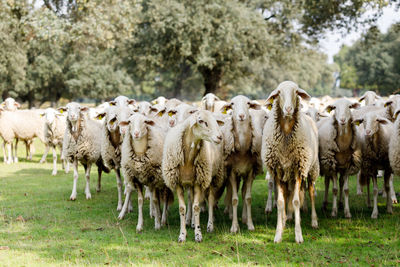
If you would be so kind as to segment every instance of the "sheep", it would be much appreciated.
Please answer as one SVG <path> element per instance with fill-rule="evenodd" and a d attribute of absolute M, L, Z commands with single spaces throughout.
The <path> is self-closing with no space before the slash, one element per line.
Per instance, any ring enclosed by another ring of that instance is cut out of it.
<path fill-rule="evenodd" d="M 300 112 L 300 98 L 307 100 L 310 98 L 307 92 L 299 88 L 296 83 L 289 81 L 284 81 L 269 95 L 267 101 L 273 103 L 273 107 L 269 118 L 265 124 L 262 139 L 262 152 L 261 152 L 263 163 L 274 178 L 277 189 L 277 205 L 278 211 L 276 232 L 274 242 L 279 243 L 282 239 L 282 234 L 286 219 L 285 204 L 287 201 L 289 214 L 290 216 L 294 208 L 295 219 L 295 239 L 298 244 L 303 242 L 302 232 L 300 222 L 300 209 L 304 196 L 305 183 L 307 183 L 311 202 L 312 211 L 311 216 L 313 228 L 317 228 L 318 224 L 317 215 L 315 209 L 314 190 L 313 183 L 317 178 L 319 174 L 318 147 L 318 133 L 315 123 L 311 118 Z"/>
<path fill-rule="evenodd" d="M 47 146 L 43 155 L 39 163 L 45 163 L 46 159 L 50 146 L 53 150 L 53 166 L 52 175 L 57 175 L 57 158 L 56 147 L 58 146 L 60 149 L 60 155 L 62 163 L 62 168 L 65 169 L 65 173 L 69 173 L 69 162 L 65 160 L 65 158 L 62 152 L 62 147 L 63 139 L 66 127 L 65 117 L 63 116 L 53 108 L 47 108 L 43 113 L 42 111 L 41 116 L 45 118 L 44 130 L 45 142 Z"/>
<path fill-rule="evenodd" d="M 124 96 L 119 96 L 114 99 L 114 100 L 107 102 L 112 106 L 130 106 L 130 104 L 133 108 L 136 104 L 136 101 L 133 99 L 129 99 L 128 97 Z"/>
<path fill-rule="evenodd" d="M 13 98 L 9 97 L 10 98 L 5 99 L 3 103 L 0 104 L 3 109 L 7 111 L 14 111 L 20 108 L 22 106 L 17 102 Z"/>
<path fill-rule="evenodd" d="M 101 124 L 87 117 L 84 113 L 88 111 L 88 107 L 83 107 L 75 102 L 70 102 L 66 107 L 62 107 L 58 109 L 60 113 L 67 112 L 67 125 L 64 136 L 63 143 L 63 154 L 73 165 L 74 174 L 73 189 L 69 200 L 76 200 L 77 194 L 78 166 L 78 160 L 84 166 L 86 181 L 85 191 L 86 199 L 91 199 L 90 186 L 90 172 L 92 164 L 95 163 L 98 168 L 98 180 L 96 190 L 99 193 L 101 189 L 101 179 L 102 171 L 109 172 L 109 170 L 103 164 L 101 156 Z"/>
<path fill-rule="evenodd" d="M 358 101 L 360 102 L 364 101 L 365 102 L 365 106 L 371 106 L 377 101 L 381 99 L 382 98 L 375 93 L 376 92 L 370 91 L 366 91 L 359 99 Z"/>
<path fill-rule="evenodd" d="M 137 104 L 137 108 L 133 110 L 136 112 L 138 112 L 142 114 L 143 115 L 148 116 L 150 114 L 151 110 L 150 111 L 151 105 L 149 102 L 145 101 L 142 101 Z"/>
<path fill-rule="evenodd" d="M 170 129 L 166 136 L 163 151 L 162 166 L 161 166 L 163 178 L 165 183 L 171 190 L 176 192 L 179 202 L 180 226 L 180 232 L 178 242 L 185 242 L 186 238 L 186 222 L 185 217 L 186 209 L 184 197 L 184 189 L 185 187 L 194 192 L 193 197 L 193 207 L 195 230 L 195 242 L 202 242 L 202 237 L 200 225 L 200 207 L 201 197 L 211 184 L 213 175 L 218 171 L 214 169 L 212 149 L 213 144 L 218 144 L 222 142 L 223 137 L 218 125 L 223 123 L 215 119 L 210 111 L 201 110 L 193 114 L 183 122 Z"/>
<path fill-rule="evenodd" d="M 370 206 L 369 191 L 369 181 L 372 177 L 373 184 L 374 204 L 371 218 L 376 219 L 378 215 L 377 200 L 378 193 L 377 178 L 377 173 L 379 169 L 384 169 L 384 180 L 387 202 L 386 200 L 387 212 L 392 214 L 392 201 L 390 198 L 390 188 L 389 184 L 392 174 L 389 159 L 389 142 L 393 132 L 393 125 L 389 120 L 380 116 L 374 112 L 367 113 L 361 118 L 353 120 L 353 124 L 358 125 L 363 124 L 363 133 L 361 136 L 362 158 L 360 172 L 360 181 L 361 185 L 368 185 L 368 206 Z"/>
<path fill-rule="evenodd" d="M 251 122 L 251 118 L 249 113 L 249 109 L 260 109 L 260 104 L 244 96 L 240 95 L 235 97 L 220 110 L 225 112 L 226 111 L 232 109 L 232 113 L 234 144 L 234 152 L 228 157 L 227 162 L 229 174 L 229 186 L 228 190 L 232 190 L 232 197 L 231 201 L 232 209 L 232 225 L 230 231 L 234 233 L 238 232 L 239 226 L 237 217 L 238 195 L 238 189 L 240 185 L 240 178 L 243 177 L 242 195 L 245 197 L 243 199 L 244 203 L 242 213 L 242 222 L 247 224 L 249 230 L 254 230 L 254 226 L 252 221 L 251 208 L 251 193 L 252 185 L 255 175 L 262 172 L 262 165 L 257 154 L 257 150 L 253 145 L 253 141 L 255 140 L 253 128 Z"/>
<path fill-rule="evenodd" d="M 35 110 L 26 110 L 6 111 L 2 108 L 0 108 L 0 134 L 4 141 L 3 147 L 7 146 L 8 152 L 8 157 L 5 155 L 5 162 L 9 164 L 14 161 L 14 162 L 18 162 L 17 151 L 18 140 L 22 140 L 31 145 L 33 139 L 37 137 L 44 143 L 45 143 L 43 130 L 44 126 L 44 120 L 40 116 L 39 111 Z M 14 160 L 12 157 L 12 141 L 16 139 L 14 150 Z"/>
<path fill-rule="evenodd" d="M 328 116 L 324 113 L 320 111 L 314 107 L 309 107 L 305 112 L 305 114 L 311 117 L 316 123 L 320 121 L 322 117 L 323 118 Z"/>
<path fill-rule="evenodd" d="M 184 103 L 181 104 L 175 107 L 170 108 L 165 111 L 167 113 L 168 117 L 168 126 L 171 128 L 175 126 L 179 123 L 184 121 L 184 120 L 199 109 L 191 105 Z"/>
<path fill-rule="evenodd" d="M 129 184 L 124 207 L 127 207 L 127 199 L 129 199 L 131 192 L 131 188 L 135 187 L 138 192 L 138 221 L 136 229 L 139 233 L 143 228 L 143 214 L 142 210 L 143 204 L 143 199 L 142 186 L 147 185 L 152 195 L 151 199 L 155 217 L 155 229 L 158 230 L 161 226 L 166 224 L 168 207 L 173 199 L 172 192 L 165 186 L 161 169 L 162 157 L 162 153 L 159 152 L 164 143 L 165 131 L 158 127 L 153 119 L 143 116 L 142 114 L 136 113 L 130 117 L 128 121 L 123 121 L 119 124 L 129 126 L 128 134 L 125 135 L 122 147 L 121 163 L 122 171 Z M 160 213 L 160 198 L 164 205 L 162 217 Z M 119 217 L 124 217 L 121 213 Z"/>
<path fill-rule="evenodd" d="M 151 102 L 152 105 L 154 105 L 158 104 L 164 106 L 165 106 L 165 105 L 168 100 L 169 99 L 164 98 L 166 97 L 160 96 L 158 97 L 152 101 Z"/>
<path fill-rule="evenodd" d="M 322 121 L 318 124 L 319 144 L 319 155 L 321 175 L 325 177 L 325 192 L 323 208 L 326 210 L 330 179 L 333 179 L 333 203 L 331 217 L 337 217 L 337 174 L 340 173 L 340 202 L 343 191 L 344 192 L 345 202 L 344 211 L 346 219 L 351 217 L 348 200 L 349 189 L 348 186 L 348 177 L 358 172 L 361 164 L 361 149 L 359 139 L 358 139 L 356 126 L 352 124 L 353 118 L 351 110 L 360 106 L 359 102 L 353 103 L 346 99 L 342 98 L 329 105 L 326 109 L 328 113 L 335 109 L 335 115 Z"/>
<path fill-rule="evenodd" d="M 390 165 L 394 174 L 396 175 L 400 175 L 400 135 L 400 123 L 399 116 L 398 116 L 400 112 L 400 101 L 396 101 L 393 110 L 394 110 L 393 115 L 394 119 L 395 119 L 393 127 L 393 133 L 390 139 L 389 146 L 389 159 Z M 392 197 L 392 201 L 395 202 L 393 198 L 393 196 L 395 196 L 394 192 L 391 192 Z M 397 203 L 397 198 L 396 201 Z"/>
<path fill-rule="evenodd" d="M 123 139 L 123 134 L 125 133 L 126 129 L 119 126 L 120 121 L 126 121 L 134 113 L 127 105 L 123 106 L 119 105 L 117 106 L 110 106 L 102 113 L 97 116 L 97 119 L 100 119 L 104 118 L 104 122 L 102 125 L 101 155 L 101 157 L 105 165 L 108 169 L 112 169 L 115 171 L 117 184 L 118 194 L 118 198 L 117 211 L 121 211 L 122 207 L 122 184 L 120 172 L 121 166 L 121 147 Z"/>

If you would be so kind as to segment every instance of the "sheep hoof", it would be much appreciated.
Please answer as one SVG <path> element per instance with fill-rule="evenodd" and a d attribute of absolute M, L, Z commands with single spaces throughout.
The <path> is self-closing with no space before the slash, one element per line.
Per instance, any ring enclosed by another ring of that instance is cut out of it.
<path fill-rule="evenodd" d="M 265 214 L 268 214 L 272 213 L 272 207 L 267 205 L 265 209 Z"/>
<path fill-rule="evenodd" d="M 100 192 L 101 191 L 101 187 L 96 187 L 96 192 Z"/>
<path fill-rule="evenodd" d="M 237 233 L 239 228 L 238 224 L 236 223 L 232 223 L 232 225 L 230 231 L 232 233 Z"/>
<path fill-rule="evenodd" d="M 125 214 L 124 212 L 121 212 L 118 217 L 118 220 L 122 220 L 124 218 Z"/>
<path fill-rule="evenodd" d="M 387 213 L 389 214 L 393 214 L 393 211 L 391 206 L 390 206 L 388 207 L 387 208 Z"/>
<path fill-rule="evenodd" d="M 299 234 L 298 236 L 297 234 L 295 238 L 296 242 L 296 243 L 300 244 L 304 242 L 302 235 L 303 234 Z"/>
<path fill-rule="evenodd" d="M 207 232 L 210 233 L 214 231 L 213 223 L 212 222 L 208 222 L 207 228 Z"/>
<path fill-rule="evenodd" d="M 86 194 L 86 198 L 87 200 L 91 199 L 91 194 L 89 193 Z"/>
<path fill-rule="evenodd" d="M 121 211 L 122 209 L 122 205 L 120 204 L 118 204 L 117 209 L 117 211 Z"/>
<path fill-rule="evenodd" d="M 247 224 L 249 232 L 250 231 L 254 231 L 255 229 L 255 228 L 252 222 L 251 222 Z"/>
<path fill-rule="evenodd" d="M 313 229 L 317 229 L 318 227 L 318 221 L 316 220 L 312 220 L 312 227 Z"/>
<path fill-rule="evenodd" d="M 186 240 L 186 234 L 182 233 L 181 233 L 178 238 L 178 242 L 181 243 L 185 242 Z"/>
<path fill-rule="evenodd" d="M 398 204 L 397 198 L 392 198 L 392 204 Z"/>
<path fill-rule="evenodd" d="M 352 216 L 350 212 L 351 211 L 345 210 L 344 214 L 345 212 L 345 218 L 351 218 Z"/>
<path fill-rule="evenodd" d="M 282 239 L 282 233 L 276 233 L 274 240 L 274 243 L 281 243 Z"/>
<path fill-rule="evenodd" d="M 139 233 L 141 233 L 143 229 L 143 227 L 139 225 L 136 227 L 136 232 Z"/>
<path fill-rule="evenodd" d="M 160 230 L 161 226 L 160 223 L 155 223 L 155 230 Z"/>
<path fill-rule="evenodd" d="M 45 160 L 40 160 L 39 163 L 41 164 L 45 163 Z"/>
<path fill-rule="evenodd" d="M 247 224 L 247 216 L 242 216 L 242 222 L 243 224 Z"/>
<path fill-rule="evenodd" d="M 195 242 L 199 243 L 202 242 L 202 236 L 201 232 L 197 232 L 199 233 L 195 234 Z"/>
<path fill-rule="evenodd" d="M 52 174 L 52 176 L 56 176 L 57 175 L 57 171 L 53 171 Z"/>
<path fill-rule="evenodd" d="M 337 217 L 337 210 L 332 210 L 331 215 L 331 217 Z"/>
<path fill-rule="evenodd" d="M 377 219 L 378 215 L 378 212 L 373 212 L 371 216 L 372 219 Z"/>
<path fill-rule="evenodd" d="M 76 201 L 76 194 L 77 196 L 76 192 L 73 192 L 70 197 L 70 200 L 74 201 L 75 199 Z"/>
<path fill-rule="evenodd" d="M 357 191 L 357 195 L 362 195 L 363 193 L 359 188 Z"/>
<path fill-rule="evenodd" d="M 18 158 L 16 156 L 14 159 L 14 163 L 18 163 Z"/>

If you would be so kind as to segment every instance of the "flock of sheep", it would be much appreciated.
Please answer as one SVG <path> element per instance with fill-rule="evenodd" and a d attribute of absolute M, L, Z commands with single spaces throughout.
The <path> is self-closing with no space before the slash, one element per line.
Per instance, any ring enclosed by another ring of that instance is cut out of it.
<path fill-rule="evenodd" d="M 133 210 L 131 192 L 136 189 L 138 197 L 138 213 L 137 232 L 143 229 L 143 204 L 146 197 L 150 198 L 150 217 L 154 218 L 155 230 L 167 224 L 167 216 L 175 195 L 179 201 L 180 230 L 178 242 L 186 241 L 186 225 L 190 225 L 195 230 L 195 241 L 201 242 L 200 213 L 208 207 L 207 231 L 212 232 L 214 228 L 214 211 L 225 190 L 225 212 L 232 220 L 231 233 L 239 231 L 238 214 L 239 188 L 242 180 L 241 190 L 243 202 L 241 221 L 254 231 L 251 209 L 253 180 L 266 166 L 269 191 L 265 212 L 269 213 L 277 206 L 277 226 L 274 241 L 281 242 L 286 220 L 295 219 L 295 239 L 298 244 L 303 242 L 300 220 L 300 208 L 307 212 L 306 189 L 311 203 L 311 223 L 313 228 L 318 228 L 318 220 L 315 208 L 315 181 L 320 175 L 325 177 L 325 193 L 323 207 L 327 208 L 330 181 L 333 182 L 333 200 L 331 216 L 337 216 L 339 191 L 339 204 L 344 200 L 344 216 L 350 219 L 348 178 L 355 173 L 358 178 L 357 194 L 361 194 L 363 185 L 367 185 L 368 206 L 370 203 L 369 185 L 371 178 L 373 183 L 373 207 L 372 218 L 377 218 L 378 176 L 384 177 L 387 212 L 392 214 L 392 203 L 397 203 L 393 185 L 393 174 L 400 175 L 400 121 L 397 117 L 400 112 L 400 95 L 395 95 L 385 100 L 369 90 L 356 102 L 344 98 L 335 100 L 328 96 L 321 99 L 312 98 L 294 82 L 284 81 L 274 90 L 263 104 L 239 94 L 226 103 L 211 93 L 202 98 L 201 107 L 178 100 L 159 97 L 150 103 L 145 101 L 140 102 L 120 96 L 95 108 L 89 108 L 73 102 L 57 110 L 50 108 L 43 110 L 18 110 L 19 104 L 9 97 L 0 107 L 0 134 L 4 141 L 4 159 L 6 163 L 17 162 L 17 140 L 25 141 L 27 148 L 27 157 L 31 158 L 33 138 L 37 137 L 47 146 L 41 162 L 45 161 L 49 148 L 53 149 L 53 176 L 57 173 L 57 158 L 56 147 L 60 147 L 63 167 L 67 173 L 71 162 L 73 169 L 73 187 L 70 200 L 77 199 L 78 161 L 84 166 L 86 179 L 85 194 L 87 199 L 91 199 L 90 182 L 91 165 L 96 164 L 98 172 L 97 192 L 101 190 L 101 172 L 115 170 L 118 192 L 119 220 Z M 188 196 L 185 204 L 185 190 Z"/>

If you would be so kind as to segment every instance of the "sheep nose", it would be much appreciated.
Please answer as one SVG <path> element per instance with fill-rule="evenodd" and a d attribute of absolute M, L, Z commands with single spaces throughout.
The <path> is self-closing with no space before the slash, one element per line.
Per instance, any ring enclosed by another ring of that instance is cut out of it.
<path fill-rule="evenodd" d="M 217 139 L 220 141 L 222 141 L 222 136 L 220 135 L 216 137 L 218 138 Z"/>
<path fill-rule="evenodd" d="M 173 121 L 169 121 L 169 124 L 172 128 L 174 126 L 175 122 Z"/>
<path fill-rule="evenodd" d="M 244 120 L 245 116 L 244 114 L 240 114 L 238 115 L 240 120 Z"/>
<path fill-rule="evenodd" d="M 344 124 L 345 123 L 345 119 L 343 118 L 341 118 L 340 121 L 341 124 Z"/>
<path fill-rule="evenodd" d="M 371 130 L 368 129 L 365 131 L 366 135 L 370 135 L 371 134 Z"/>
<path fill-rule="evenodd" d="M 138 137 L 139 135 L 139 131 L 135 131 L 134 134 L 135 137 Z"/>
<path fill-rule="evenodd" d="M 293 112 L 292 111 L 292 107 L 290 106 L 288 106 L 284 109 L 289 113 Z"/>

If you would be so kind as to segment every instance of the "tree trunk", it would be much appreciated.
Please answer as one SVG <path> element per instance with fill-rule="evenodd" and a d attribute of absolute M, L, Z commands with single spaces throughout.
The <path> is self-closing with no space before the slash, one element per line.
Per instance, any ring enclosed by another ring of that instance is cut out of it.
<path fill-rule="evenodd" d="M 205 89 L 204 96 L 208 93 L 213 93 L 215 94 L 218 89 L 219 89 L 222 77 L 223 72 L 221 67 L 217 66 L 216 66 L 212 69 L 210 69 L 206 67 L 199 67 L 199 72 L 202 74 L 204 82 Z"/>
<path fill-rule="evenodd" d="M 4 90 L 2 93 L 2 99 L 3 101 L 7 98 L 9 97 L 9 91 L 8 90 Z"/>
<path fill-rule="evenodd" d="M 29 91 L 27 98 L 28 100 L 28 107 L 30 110 L 33 106 L 34 108 L 34 99 L 35 101 L 34 97 L 34 93 L 33 91 Z"/>
<path fill-rule="evenodd" d="M 191 74 L 191 68 L 189 64 L 184 62 L 185 63 L 180 64 L 180 72 L 176 79 L 172 97 L 178 98 L 178 100 L 181 96 L 182 95 L 183 81 L 189 78 Z"/>

